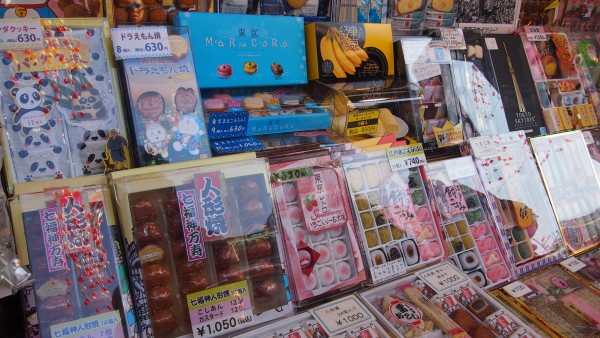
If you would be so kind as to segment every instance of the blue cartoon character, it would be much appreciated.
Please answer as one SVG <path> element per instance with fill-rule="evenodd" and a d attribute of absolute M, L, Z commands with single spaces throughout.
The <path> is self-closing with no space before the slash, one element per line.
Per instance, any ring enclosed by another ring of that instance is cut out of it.
<path fill-rule="evenodd" d="M 199 148 L 200 144 L 200 138 L 204 133 L 202 120 L 194 114 L 181 115 L 176 128 L 173 129 L 174 133 L 173 134 L 176 139 L 173 144 L 173 148 L 177 151 L 187 150 L 192 155 L 198 155 L 200 152 Z"/>
<path fill-rule="evenodd" d="M 49 130 L 56 125 L 56 121 L 48 117 L 52 108 L 53 101 L 51 98 L 47 98 L 43 89 L 50 84 L 47 79 L 42 79 L 37 83 L 30 85 L 19 85 L 11 80 L 4 82 L 5 87 L 10 90 L 10 94 L 13 98 L 15 103 L 9 105 L 9 110 L 14 114 L 13 119 L 13 124 L 12 128 L 14 132 L 22 131 L 25 135 L 29 135 L 33 129 L 40 128 L 45 130 Z"/>

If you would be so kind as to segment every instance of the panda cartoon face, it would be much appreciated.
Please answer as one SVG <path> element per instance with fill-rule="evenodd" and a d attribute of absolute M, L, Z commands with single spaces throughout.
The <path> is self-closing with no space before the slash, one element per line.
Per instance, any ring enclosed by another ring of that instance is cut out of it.
<path fill-rule="evenodd" d="M 108 136 L 108 132 L 105 130 L 99 129 L 101 130 L 90 131 L 86 131 L 83 136 L 83 140 L 76 145 L 79 150 L 79 158 L 82 169 L 83 175 L 94 174 L 98 174 L 104 172 L 104 159 L 106 156 L 106 140 Z"/>
<path fill-rule="evenodd" d="M 60 167 L 61 163 L 59 156 L 55 153 L 42 150 L 38 150 L 33 152 L 28 152 L 25 150 L 19 152 L 19 156 L 22 160 L 23 166 L 21 170 L 17 169 L 17 180 L 29 182 L 52 179 L 63 178 L 63 174 Z"/>
<path fill-rule="evenodd" d="M 95 88 L 91 87 L 81 91 L 81 94 L 76 98 L 72 98 L 72 108 L 73 112 L 72 117 L 76 120 L 86 120 L 103 119 L 107 117 L 107 110 L 104 105 L 99 91 Z"/>
<path fill-rule="evenodd" d="M 22 131 L 27 136 L 33 129 L 38 128 L 49 130 L 56 124 L 55 120 L 48 118 L 52 108 L 53 100 L 47 97 L 44 92 L 44 88 L 50 84 L 46 78 L 35 83 L 27 85 L 10 80 L 4 82 L 4 86 L 10 90 L 10 95 L 14 98 L 14 103 L 8 106 L 9 110 L 14 114 L 13 119 L 13 124 L 12 128 L 15 132 Z"/>
<path fill-rule="evenodd" d="M 43 97 L 43 94 L 39 85 L 34 86 L 36 87 L 13 88 L 15 101 L 19 108 L 24 109 L 33 109 L 41 105 Z"/>

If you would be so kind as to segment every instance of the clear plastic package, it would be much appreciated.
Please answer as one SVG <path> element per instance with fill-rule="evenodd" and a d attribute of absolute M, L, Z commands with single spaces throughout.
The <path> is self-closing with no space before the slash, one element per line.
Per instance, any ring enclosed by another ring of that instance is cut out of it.
<path fill-rule="evenodd" d="M 114 137 L 126 138 L 118 134 L 126 135 L 120 111 L 121 104 L 114 65 L 109 58 L 106 41 L 108 26 L 106 20 L 94 19 L 68 19 L 54 20 L 41 20 L 43 31 L 42 46 L 36 49 L 10 49 L 4 51 L 3 65 L 0 69 L 0 76 L 6 80 L 1 88 L 4 131 L 2 136 L 7 167 L 8 187 L 11 192 L 13 182 L 26 182 L 100 174 L 130 167 L 126 140 L 118 150 L 119 156 L 115 157 L 107 149 L 107 142 Z"/>
<path fill-rule="evenodd" d="M 448 252 L 452 262 L 469 276 L 475 284 L 483 288 L 493 288 L 502 284 L 513 278 L 514 263 L 509 262 L 505 253 L 509 247 L 501 220 L 497 219 L 492 211 L 497 208 L 496 202 L 488 200 L 487 193 L 474 165 L 473 160 L 469 157 L 461 157 L 427 164 L 427 173 L 432 189 L 432 194 L 439 214 Z"/>
<path fill-rule="evenodd" d="M 571 42 L 572 51 L 576 54 L 575 58 L 576 64 L 583 89 L 588 96 L 588 102 L 594 107 L 597 118 L 600 114 L 600 79 L 598 75 L 600 71 L 598 59 L 600 52 L 600 43 L 598 34 L 589 32 L 591 33 L 575 33 L 568 35 Z"/>
<path fill-rule="evenodd" d="M 159 337 L 181 337 L 201 330 L 204 336 L 215 337 L 233 332 L 293 313 L 287 294 L 287 276 L 275 219 L 265 159 L 252 159 L 253 154 L 243 154 L 133 170 L 113 174 L 111 178 L 117 201 L 125 243 L 141 332 Z"/>
<path fill-rule="evenodd" d="M 593 247 L 600 242 L 600 217 L 600 185 L 581 131 L 575 131 L 554 135 L 532 138 L 530 142 L 547 191 L 562 232 L 563 238 L 569 253 L 577 253 Z"/>
<path fill-rule="evenodd" d="M 516 266 L 517 277 L 561 260 L 567 256 L 561 233 L 524 132 L 520 131 L 491 136 L 474 138 L 469 141 L 468 147 L 475 158 L 475 162 L 489 198 L 493 199 L 499 208 L 491 210 L 500 216 L 510 247 L 507 256 Z"/>
<path fill-rule="evenodd" d="M 343 156 L 342 161 L 357 223 L 357 230 L 363 250 L 364 249 L 372 283 L 377 284 L 403 275 L 408 271 L 414 270 L 442 259 L 446 255 L 438 223 L 434 217 L 426 185 L 425 169 L 423 165 L 411 168 L 393 170 L 385 150 L 371 153 Z"/>
<path fill-rule="evenodd" d="M 332 161 L 329 155 L 314 157 L 310 155 L 297 159 L 286 157 L 276 163 L 271 159 L 269 168 L 271 173 L 273 189 L 282 229 L 282 238 L 286 251 L 287 266 L 290 270 L 290 283 L 293 299 L 296 304 L 302 306 L 319 299 L 334 295 L 357 286 L 367 278 L 360 251 L 348 195 L 346 191 L 343 171 L 339 161 Z"/>

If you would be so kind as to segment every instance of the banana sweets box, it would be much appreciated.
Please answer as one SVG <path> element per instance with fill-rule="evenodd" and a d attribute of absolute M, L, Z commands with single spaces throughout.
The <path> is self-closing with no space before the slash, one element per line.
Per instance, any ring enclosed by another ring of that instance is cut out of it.
<path fill-rule="evenodd" d="M 298 85 L 307 84 L 305 52 L 304 19 L 300 17 L 288 17 L 263 15 L 257 16 L 251 15 L 181 12 L 174 17 L 174 26 L 189 26 L 191 48 L 194 55 L 198 56 L 194 61 L 200 89 L 270 86 Z"/>
<path fill-rule="evenodd" d="M 337 81 L 347 81 L 394 76 L 393 42 L 391 25 L 386 24 L 317 22 L 305 25 L 306 47 L 306 55 L 308 66 L 308 79 L 328 82 Z"/>

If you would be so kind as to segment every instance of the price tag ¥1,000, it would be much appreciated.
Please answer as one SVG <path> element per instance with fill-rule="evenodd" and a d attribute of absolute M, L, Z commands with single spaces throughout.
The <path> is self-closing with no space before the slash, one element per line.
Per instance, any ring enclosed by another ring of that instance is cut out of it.
<path fill-rule="evenodd" d="M 4 50 L 9 49 L 40 49 L 44 47 L 43 38 L 43 31 L 40 20 L 30 19 L 0 19 L 0 49 Z"/>
<path fill-rule="evenodd" d="M 308 310 L 330 336 L 334 336 L 341 333 L 346 330 L 361 323 L 373 321 L 374 319 L 360 302 L 353 296 L 349 296 L 344 298 L 334 301 L 313 309 Z"/>
<path fill-rule="evenodd" d="M 446 262 L 423 270 L 416 275 L 431 287 L 438 293 L 439 293 L 459 287 L 469 282 L 469 278 L 461 272 L 451 263 Z"/>
<path fill-rule="evenodd" d="M 272 180 L 276 182 L 282 183 L 296 180 L 312 176 L 313 172 L 312 167 L 301 167 L 303 168 L 298 168 L 273 172 L 271 175 Z"/>
<path fill-rule="evenodd" d="M 116 60 L 129 59 L 147 58 L 156 57 L 167 57 L 172 55 L 171 47 L 166 26 L 146 26 L 142 27 L 129 27 L 111 28 L 111 36 Z"/>
<path fill-rule="evenodd" d="M 418 143 L 409 145 L 390 148 L 386 150 L 388 159 L 390 163 L 391 169 L 395 171 L 414 167 L 424 165 L 426 164 L 426 160 L 422 144 Z"/>

